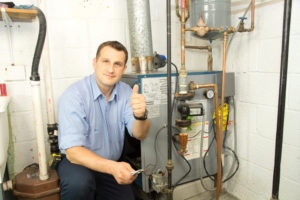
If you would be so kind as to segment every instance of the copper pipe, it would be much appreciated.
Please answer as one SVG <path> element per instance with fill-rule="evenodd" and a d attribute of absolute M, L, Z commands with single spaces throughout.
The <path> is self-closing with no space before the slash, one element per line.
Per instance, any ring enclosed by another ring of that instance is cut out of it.
<path fill-rule="evenodd" d="M 255 0 L 252 0 L 251 11 L 251 27 L 249 31 L 253 31 L 254 29 L 254 23 L 255 9 Z"/>
<path fill-rule="evenodd" d="M 185 19 L 185 22 L 189 19 L 190 15 L 190 9 L 189 0 L 186 0 L 186 1 L 187 15 Z"/>
<path fill-rule="evenodd" d="M 185 18 L 185 22 L 189 19 L 190 15 L 190 11 L 189 0 L 186 0 L 187 15 Z M 176 14 L 179 19 L 181 19 L 181 16 L 179 12 L 179 4 L 178 0 L 176 0 Z"/>
<path fill-rule="evenodd" d="M 176 0 L 176 14 L 179 18 L 180 20 L 181 18 L 181 16 L 179 12 L 179 4 L 178 0 Z"/>
<path fill-rule="evenodd" d="M 211 45 L 205 46 L 194 46 L 186 45 L 185 48 L 195 49 L 204 50 L 208 50 L 208 57 L 207 61 L 208 65 L 208 71 L 212 71 L 212 66 L 213 60 L 212 53 L 212 49 Z"/>
<path fill-rule="evenodd" d="M 255 0 L 251 0 L 251 28 L 247 29 L 244 28 L 244 20 L 242 19 L 240 23 L 238 28 L 238 32 L 250 32 L 254 30 L 254 25 L 255 9 Z"/>
<path fill-rule="evenodd" d="M 184 70 L 185 72 L 185 0 L 181 0 L 181 70 Z"/>
<path fill-rule="evenodd" d="M 214 92 L 215 108 L 216 126 L 217 144 L 221 144 L 222 142 L 222 138 L 217 137 L 223 133 L 220 133 L 220 121 L 218 113 L 218 88 L 216 84 L 194 84 L 194 83 L 192 80 L 189 85 L 190 92 L 194 92 L 195 89 L 206 88 L 213 88 Z M 217 176 L 221 176 L 221 168 L 218 164 L 218 169 Z M 222 157 L 218 156 L 218 161 L 222 159 L 220 158 Z M 218 152 L 218 147 L 217 150 Z"/>
<path fill-rule="evenodd" d="M 192 31 L 197 33 L 197 35 L 201 36 L 201 37 L 205 35 L 207 33 L 211 31 L 220 31 L 218 32 L 227 31 L 229 33 L 237 32 L 238 30 L 238 29 L 231 26 L 223 26 L 215 28 L 207 26 L 197 26 L 190 28 L 186 28 L 185 31 Z"/>
<path fill-rule="evenodd" d="M 217 184 L 216 195 L 216 199 L 218 200 L 221 192 L 222 190 L 221 186 L 222 182 L 221 181 L 222 177 L 221 170 L 221 162 L 222 144 L 223 125 L 223 121 L 224 103 L 224 99 L 225 81 L 226 63 L 226 52 L 227 34 L 229 33 L 225 32 L 224 32 L 223 51 L 223 58 L 222 77 L 221 96 L 221 112 L 220 116 L 219 133 L 217 136 L 217 149 L 218 165 Z"/>

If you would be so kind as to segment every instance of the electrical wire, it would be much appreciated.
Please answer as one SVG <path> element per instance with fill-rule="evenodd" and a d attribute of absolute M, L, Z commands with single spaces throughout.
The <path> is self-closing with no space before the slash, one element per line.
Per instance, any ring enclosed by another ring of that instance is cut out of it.
<path fill-rule="evenodd" d="M 189 168 L 187 172 L 175 183 L 173 187 L 175 187 L 173 188 L 177 187 L 180 182 L 185 178 L 186 178 L 191 171 L 191 164 L 189 162 L 180 151 L 180 149 L 179 151 L 177 147 L 174 142 L 174 141 L 172 142 L 174 147 L 175 148 L 177 153 L 179 154 L 182 159 L 184 159 L 184 160 L 187 164 Z"/>
<path fill-rule="evenodd" d="M 229 147 L 227 147 L 225 143 L 226 143 L 226 138 L 228 134 L 227 133 L 227 126 L 226 124 L 225 136 L 223 140 L 223 148 L 230 151 L 233 155 L 236 161 L 236 167 L 233 173 L 229 176 L 223 180 L 222 179 L 222 183 L 224 183 L 229 180 L 235 175 L 239 168 L 239 160 L 237 155 L 236 152 Z M 216 133 L 215 128 L 213 125 L 214 137 L 211 142 L 208 148 L 207 152 L 205 152 L 205 154 L 203 158 L 203 164 L 205 171 L 209 178 L 213 181 L 215 181 L 215 180 L 214 176 L 209 173 L 206 166 L 206 162 L 205 159 L 211 147 L 214 140 L 216 141 Z M 228 124 L 229 118 L 229 114 L 228 112 L 227 124 Z M 232 171 L 234 164 L 233 163 L 231 170 L 229 171 Z M 234 122 L 235 124 L 235 121 Z M 222 169 L 223 171 L 223 168 Z"/>
<path fill-rule="evenodd" d="M 157 159 L 158 155 L 157 153 L 157 149 L 156 144 L 157 146 L 157 140 L 158 136 L 161 132 L 163 129 L 167 127 L 166 123 L 164 126 L 159 129 L 156 133 L 154 142 L 155 158 L 155 164 L 151 164 L 151 163 L 145 166 L 146 171 L 142 172 L 147 176 L 150 176 L 153 172 L 154 170 L 155 172 L 155 168 L 157 165 Z M 150 174 L 148 174 L 146 173 L 150 170 L 148 169 L 150 166 L 154 166 L 152 167 L 154 168 Z"/>
<path fill-rule="evenodd" d="M 179 75 L 178 68 L 172 61 L 171 63 L 174 67 L 176 71 L 176 75 L 175 88 L 175 93 L 173 97 L 172 112 L 172 114 L 175 106 L 175 95 L 178 91 L 178 77 Z"/>

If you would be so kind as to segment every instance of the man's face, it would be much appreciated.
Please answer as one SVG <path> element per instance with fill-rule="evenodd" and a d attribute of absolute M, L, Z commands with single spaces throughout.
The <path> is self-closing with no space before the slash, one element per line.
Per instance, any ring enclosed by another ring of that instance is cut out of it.
<path fill-rule="evenodd" d="M 102 48 L 99 54 L 98 59 L 94 58 L 93 62 L 93 66 L 97 83 L 100 89 L 109 89 L 113 88 L 115 84 L 119 81 L 125 71 L 127 67 L 125 63 L 125 54 L 123 51 L 119 51 L 109 46 L 105 46 L 107 47 Z"/>

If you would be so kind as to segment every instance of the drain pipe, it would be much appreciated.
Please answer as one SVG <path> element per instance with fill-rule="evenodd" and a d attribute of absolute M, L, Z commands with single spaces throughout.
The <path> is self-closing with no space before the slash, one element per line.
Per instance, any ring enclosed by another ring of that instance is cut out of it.
<path fill-rule="evenodd" d="M 39 64 L 44 44 L 45 40 L 46 32 L 46 20 L 44 15 L 42 11 L 36 7 L 32 8 L 38 11 L 37 16 L 39 20 L 39 32 L 38 39 L 35 50 L 32 66 L 31 77 L 30 76 L 31 83 L 33 103 L 34 117 L 34 121 L 35 129 L 37 140 L 37 145 L 39 164 L 39 176 L 40 180 L 45 180 L 49 178 L 47 168 L 46 155 L 44 137 L 44 132 L 42 116 L 41 94 L 40 91 L 40 77 L 38 71 Z"/>
<path fill-rule="evenodd" d="M 52 161 L 54 156 L 60 155 L 60 153 L 58 145 L 58 125 L 55 120 L 55 110 L 53 94 L 52 80 L 51 71 L 50 52 L 49 47 L 49 41 L 47 37 L 46 37 L 44 45 L 44 52 L 42 58 L 42 63 L 44 75 L 45 91 L 46 100 L 47 112 L 47 124 L 48 138 L 50 145 L 50 152 L 52 156 Z M 46 9 L 46 6 L 44 1 L 40 3 L 40 7 L 44 10 L 45 13 Z M 53 167 L 53 165 L 50 166 Z"/>
<path fill-rule="evenodd" d="M 278 200 L 279 195 L 280 173 L 281 158 L 282 150 L 283 135 L 284 121 L 285 108 L 286 88 L 287 77 L 288 63 L 289 39 L 290 29 L 291 11 L 292 5 L 292 0 L 284 0 L 284 13 L 283 28 L 282 41 L 281 64 L 280 77 L 279 92 L 278 105 L 277 126 L 276 137 L 275 156 L 273 176 L 272 196 L 271 200 Z"/>
<path fill-rule="evenodd" d="M 172 95 L 171 90 L 171 5 L 170 0 L 167 0 L 167 6 L 166 4 L 167 10 L 167 59 L 167 87 L 167 101 L 168 107 L 167 112 L 168 110 L 167 118 L 168 122 L 167 124 L 168 144 L 168 159 L 167 163 L 166 168 L 168 172 L 168 182 L 167 195 L 167 199 L 169 200 L 173 199 L 172 196 L 172 171 L 174 167 L 172 160 L 172 109 L 172 104 L 171 99 Z"/>

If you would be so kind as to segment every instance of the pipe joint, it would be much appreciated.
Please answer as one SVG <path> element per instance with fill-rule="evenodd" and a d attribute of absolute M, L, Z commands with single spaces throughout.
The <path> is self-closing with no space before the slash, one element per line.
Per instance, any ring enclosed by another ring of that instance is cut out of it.
<path fill-rule="evenodd" d="M 166 169 L 170 172 L 174 169 L 174 165 L 172 161 L 173 160 L 168 160 L 166 167 Z"/>

